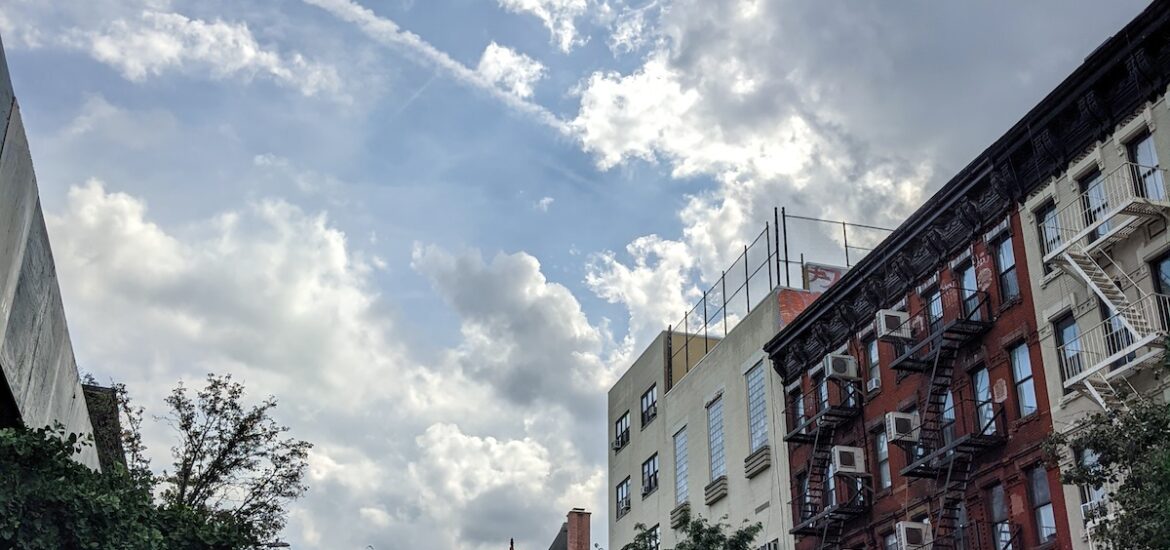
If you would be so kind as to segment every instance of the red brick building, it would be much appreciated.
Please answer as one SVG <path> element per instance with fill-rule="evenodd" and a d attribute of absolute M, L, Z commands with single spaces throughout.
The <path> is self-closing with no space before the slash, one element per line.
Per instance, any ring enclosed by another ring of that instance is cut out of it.
<path fill-rule="evenodd" d="M 791 511 L 798 548 L 965 549 L 1073 548 L 1058 471 L 1045 463 L 1041 445 L 1053 428 L 1045 380 L 1059 371 L 1043 364 L 1025 254 L 1019 205 L 1029 191 L 1052 180 L 1069 164 L 1071 155 L 1086 148 L 1134 108 L 1170 83 L 1170 2 L 1159 0 L 1086 59 L 1085 63 L 1010 130 L 956 176 L 873 251 L 764 347 L 786 385 L 785 404 L 792 487 Z"/>

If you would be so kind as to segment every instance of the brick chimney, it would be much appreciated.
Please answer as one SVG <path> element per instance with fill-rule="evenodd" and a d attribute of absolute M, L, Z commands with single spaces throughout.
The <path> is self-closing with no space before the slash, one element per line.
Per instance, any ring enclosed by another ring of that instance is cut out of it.
<path fill-rule="evenodd" d="M 567 514 L 568 550 L 590 550 L 590 513 L 580 508 L 574 508 Z"/>

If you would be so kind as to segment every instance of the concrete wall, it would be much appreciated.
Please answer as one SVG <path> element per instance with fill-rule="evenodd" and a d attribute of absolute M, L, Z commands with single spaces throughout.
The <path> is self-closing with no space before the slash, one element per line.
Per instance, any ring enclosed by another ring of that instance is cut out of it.
<path fill-rule="evenodd" d="M 0 114 L 5 124 L 4 140 L 0 147 L 0 338 L 0 365 L 11 401 L 15 402 L 19 422 L 32 428 L 60 422 L 71 432 L 90 434 L 92 430 L 66 324 L 64 311 L 27 142 L 18 105 L 14 99 L 5 61 L 0 57 Z M 89 446 L 80 457 L 80 461 L 96 469 L 98 465 L 97 452 Z"/>
<path fill-rule="evenodd" d="M 1096 168 L 1107 175 L 1127 162 L 1126 143 L 1133 137 L 1147 130 L 1153 136 L 1159 161 L 1164 166 L 1170 163 L 1170 103 L 1163 97 L 1144 106 L 1104 140 L 1095 144 L 1070 164 L 1066 172 L 1032 194 L 1025 203 L 1025 244 L 1045 369 L 1054 427 L 1062 431 L 1072 431 L 1085 416 L 1103 410 L 1097 403 L 1078 391 L 1066 392 L 1060 369 L 1053 323 L 1071 311 L 1082 333 L 1104 321 L 1095 293 L 1082 280 L 1057 268 L 1044 275 L 1039 231 L 1034 213 L 1046 203 L 1054 200 L 1059 208 L 1078 200 L 1081 193 L 1077 178 Z M 1106 272 L 1116 278 L 1122 270 L 1145 292 L 1153 294 L 1155 290 L 1150 263 L 1170 252 L 1170 234 L 1165 220 L 1151 222 L 1125 240 L 1114 245 L 1107 251 L 1117 267 L 1105 265 Z M 1069 512 L 1068 521 L 1074 543 L 1079 549 L 1089 547 L 1080 510 L 1081 498 L 1076 486 L 1063 486 Z M 1128 383 L 1144 394 L 1170 400 L 1170 380 L 1154 378 L 1151 368 L 1128 377 Z M 1131 290 L 1126 293 L 1132 301 L 1138 296 Z"/>
<path fill-rule="evenodd" d="M 757 546 L 779 538 L 780 548 L 794 548 L 786 506 L 790 499 L 786 447 L 780 439 L 783 434 L 782 383 L 762 352 L 763 345 L 779 328 L 778 304 L 773 292 L 692 368 L 664 396 L 660 388 L 658 416 L 643 429 L 640 425 L 640 396 L 653 383 L 662 384 L 665 335 L 660 335 L 609 392 L 610 440 L 615 420 L 627 410 L 631 411 L 631 442 L 619 452 L 610 451 L 609 472 L 609 548 L 619 548 L 633 539 L 635 524 L 660 525 L 662 548 L 674 547 L 678 534 L 670 528 L 670 512 L 676 507 L 674 434 L 686 427 L 688 438 L 688 500 L 692 512 L 712 520 L 724 519 L 735 528 L 746 522 L 760 522 L 765 528 L 756 541 Z M 745 476 L 744 460 L 749 454 L 749 431 L 745 372 L 758 363 L 765 370 L 768 432 L 771 466 L 750 479 Z M 704 502 L 704 488 L 710 481 L 706 404 L 722 391 L 724 442 L 728 488 L 727 496 L 709 506 Z M 643 497 L 641 493 L 641 464 L 656 452 L 659 457 L 659 489 Z M 616 485 L 628 475 L 631 479 L 631 511 L 619 520 L 615 515 Z"/>

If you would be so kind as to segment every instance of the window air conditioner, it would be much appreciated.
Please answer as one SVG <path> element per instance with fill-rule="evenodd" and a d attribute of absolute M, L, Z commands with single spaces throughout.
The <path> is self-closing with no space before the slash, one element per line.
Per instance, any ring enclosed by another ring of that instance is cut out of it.
<path fill-rule="evenodd" d="M 868 379 L 866 387 L 867 392 L 871 392 L 879 390 L 881 386 L 881 382 L 880 378 L 874 378 L 869 380 Z"/>
<path fill-rule="evenodd" d="M 621 439 L 618 439 L 613 441 L 611 446 L 614 451 L 620 450 L 623 446 Z"/>
<path fill-rule="evenodd" d="M 623 514 L 629 512 L 631 504 L 630 503 L 630 499 L 626 498 L 619 502 L 619 514 Z"/>
<path fill-rule="evenodd" d="M 898 550 L 930 550 L 932 547 L 932 533 L 930 525 L 925 523 L 901 521 L 896 524 L 895 529 Z"/>
<path fill-rule="evenodd" d="M 886 432 L 890 442 L 900 441 L 918 442 L 919 438 L 919 432 L 920 422 L 918 412 L 910 413 L 890 412 L 885 415 Z"/>
<path fill-rule="evenodd" d="M 838 473 L 846 473 L 865 474 L 865 462 L 864 451 L 859 447 L 842 446 L 838 445 L 831 448 L 831 458 L 834 471 Z"/>
<path fill-rule="evenodd" d="M 646 413 L 647 417 L 655 417 L 657 414 L 657 404 L 655 403 L 648 406 Z"/>
<path fill-rule="evenodd" d="M 912 339 L 909 321 L 909 316 L 907 312 L 890 309 L 878 310 L 876 321 L 879 340 L 888 338 L 908 340 Z"/>
<path fill-rule="evenodd" d="M 850 355 L 838 354 L 830 354 L 825 357 L 823 361 L 823 370 L 825 378 L 833 378 L 851 380 L 859 380 L 857 360 Z"/>

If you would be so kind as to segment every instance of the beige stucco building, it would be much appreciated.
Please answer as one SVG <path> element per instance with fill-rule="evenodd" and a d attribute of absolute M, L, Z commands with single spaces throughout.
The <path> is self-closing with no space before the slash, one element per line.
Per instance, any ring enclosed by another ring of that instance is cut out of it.
<path fill-rule="evenodd" d="M 725 521 L 734 528 L 746 523 L 760 522 L 764 528 L 755 545 L 769 550 L 794 549 L 787 505 L 790 500 L 786 449 L 779 426 L 784 426 L 781 381 L 762 353 L 762 345 L 777 332 L 781 321 L 775 292 L 771 293 L 720 340 L 662 332 L 608 392 L 608 411 L 611 445 L 608 462 L 609 498 L 609 549 L 619 549 L 634 538 L 636 523 L 659 530 L 661 548 L 674 547 L 678 533 L 672 528 L 684 506 L 707 519 Z M 677 358 L 686 353 L 697 360 L 688 370 L 679 369 Z"/>
<path fill-rule="evenodd" d="M 1123 396 L 1136 394 L 1165 401 L 1170 395 L 1166 378 L 1152 375 L 1165 356 L 1165 340 L 1170 331 L 1170 201 L 1167 197 L 1167 173 L 1158 163 L 1170 160 L 1170 105 L 1163 95 L 1147 103 L 1087 150 L 1080 153 L 1062 174 L 1036 190 L 1025 200 L 1025 238 L 1039 334 L 1041 338 L 1054 430 L 1074 430 L 1085 415 L 1126 406 Z M 1092 506 L 1107 506 L 1107 490 L 1064 486 L 1074 544 L 1091 549 L 1082 512 Z"/>

